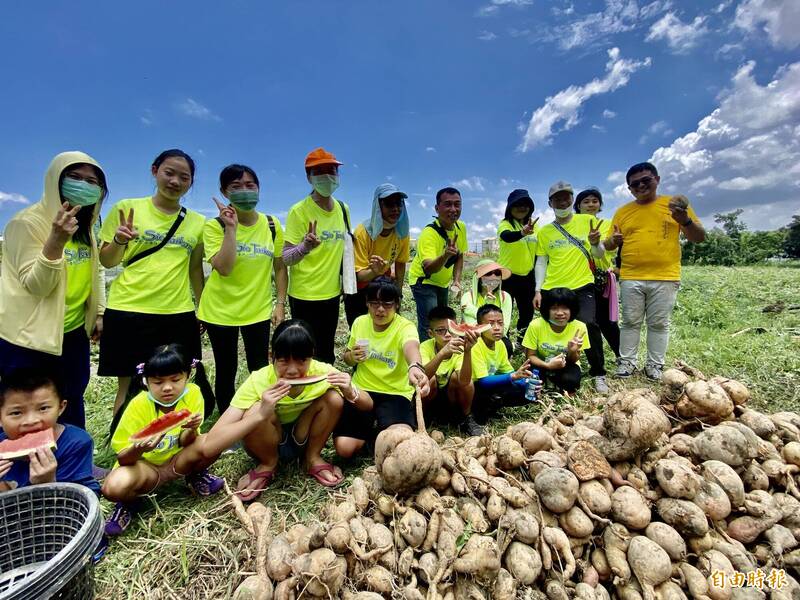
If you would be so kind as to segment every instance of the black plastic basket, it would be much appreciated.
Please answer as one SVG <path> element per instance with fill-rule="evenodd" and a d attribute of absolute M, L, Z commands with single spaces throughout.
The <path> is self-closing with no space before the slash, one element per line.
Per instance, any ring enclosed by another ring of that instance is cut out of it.
<path fill-rule="evenodd" d="M 102 535 L 103 521 L 98 499 L 91 490 L 83 486 L 67 483 L 35 485 L 0 494 L 0 600 L 41 600 L 48 599 L 81 600 L 94 598 L 94 579 L 91 557 Z"/>

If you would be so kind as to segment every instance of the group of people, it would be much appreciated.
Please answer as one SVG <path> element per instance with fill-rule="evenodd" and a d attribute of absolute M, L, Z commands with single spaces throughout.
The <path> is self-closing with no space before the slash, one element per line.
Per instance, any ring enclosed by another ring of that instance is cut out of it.
<path fill-rule="evenodd" d="M 499 257 L 478 262 L 467 290 L 460 289 L 468 240 L 459 190 L 448 186 L 436 193 L 436 218 L 421 231 L 412 260 L 406 194 L 389 182 L 376 187 L 369 219 L 352 227 L 348 205 L 335 198 L 341 164 L 331 152 L 319 147 L 306 156 L 304 167 L 311 192 L 289 209 L 285 230 L 277 218 L 258 211 L 260 181 L 251 167 L 233 163 L 220 172 L 218 216 L 210 220 L 180 204 L 193 182 L 196 164 L 178 148 L 162 152 L 150 165 L 157 189 L 151 196 L 117 201 L 99 226 L 101 204 L 109 192 L 105 173 L 94 159 L 80 151 L 56 155 L 47 171 L 42 200 L 16 214 L 6 225 L 0 287 L 0 441 L 52 428 L 58 446 L 34 450 L 25 462 L 0 460 L 0 489 L 58 480 L 85 483 L 117 504 L 105 532 L 117 536 L 130 524 L 139 497 L 180 476 L 200 496 L 218 492 L 224 483 L 207 469 L 224 451 L 240 442 L 257 464 L 237 482 L 237 495 L 249 502 L 275 478 L 281 461 L 299 459 L 305 472 L 323 486 L 334 487 L 344 479 L 341 469 L 320 456 L 331 435 L 337 455 L 348 458 L 369 447 L 379 430 L 415 426 L 414 396 L 418 395 L 429 413 L 475 436 L 498 407 L 525 402 L 535 368 L 543 382 L 571 395 L 581 385 L 580 353 L 585 353 L 596 391 L 607 393 L 603 336 L 617 357 L 617 376 L 628 377 L 636 370 L 641 324 L 647 322 L 646 376 L 659 380 L 667 347 L 669 321 L 680 280 L 680 233 L 690 241 L 702 241 L 705 231 L 685 198 L 658 195 L 658 170 L 648 162 L 632 166 L 626 180 L 635 199 L 617 210 L 611 221 L 598 217 L 604 199 L 595 187 L 575 195 L 569 182 L 557 181 L 548 193 L 556 221 L 541 227 L 534 218 L 534 201 L 525 189 L 513 190 L 498 230 Z M 83 397 L 90 375 L 89 340 L 99 340 L 98 375 L 117 377 L 110 442 L 118 460 L 100 485 L 93 476 L 91 437 L 85 431 Z M 184 410 L 189 416 L 169 431 L 144 438 L 133 435 L 161 415 Z M 342 357 L 353 373 L 334 368 L 336 336 L 342 297 L 349 334 Z M 200 361 L 202 332 L 208 333 L 216 367 L 213 391 Z M 416 308 L 417 324 L 399 314 L 408 261 L 408 280 Z M 236 389 L 240 332 L 250 376 Z M 106 299 L 104 270 L 121 266 Z M 220 417 L 205 434 L 198 431 L 217 405 Z M 521 345 L 525 357 L 515 369 L 510 359 Z M 204 278 L 203 262 L 211 265 L 210 277 Z M 519 313 L 512 331 L 512 305 Z"/>

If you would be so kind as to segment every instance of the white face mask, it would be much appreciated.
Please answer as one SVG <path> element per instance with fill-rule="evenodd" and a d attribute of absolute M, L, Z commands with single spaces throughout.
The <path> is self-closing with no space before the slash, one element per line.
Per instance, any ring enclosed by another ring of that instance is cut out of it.
<path fill-rule="evenodd" d="M 553 209 L 554 211 L 555 216 L 559 218 L 564 218 L 569 216 L 572 214 L 573 210 L 570 206 L 569 208 L 561 209 Z"/>
<path fill-rule="evenodd" d="M 173 402 L 168 404 L 164 403 L 156 398 L 148 389 L 148 398 L 157 405 L 165 408 L 169 408 L 173 407 L 187 394 L 188 390 L 188 385 L 186 386 L 181 394 L 175 398 Z"/>
<path fill-rule="evenodd" d="M 485 290 L 489 292 L 493 292 L 499 288 L 501 281 L 501 277 L 493 276 L 488 276 L 480 278 L 481 282 Z"/>

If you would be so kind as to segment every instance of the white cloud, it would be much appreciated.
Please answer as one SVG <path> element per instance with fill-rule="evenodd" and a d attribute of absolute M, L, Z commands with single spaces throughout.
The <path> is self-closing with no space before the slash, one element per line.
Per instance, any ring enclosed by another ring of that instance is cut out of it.
<path fill-rule="evenodd" d="M 648 127 L 647 132 L 640 137 L 639 143 L 643 144 L 652 136 L 667 136 L 673 134 L 673 129 L 669 128 L 668 124 L 665 120 L 661 120 L 654 123 Z"/>
<path fill-rule="evenodd" d="M 490 16 L 496 14 L 500 7 L 507 6 L 524 7 L 533 4 L 533 0 L 490 0 L 490 3 L 480 8 L 477 13 L 478 16 Z"/>
<path fill-rule="evenodd" d="M 438 150 L 435 147 L 431 146 L 427 146 L 425 149 L 425 151 L 430 153 L 434 153 Z"/>
<path fill-rule="evenodd" d="M 660 171 L 663 191 L 667 193 L 693 193 L 697 214 L 706 215 L 733 210 L 738 207 L 770 206 L 768 222 L 775 226 L 785 224 L 800 205 L 800 61 L 778 69 L 772 81 L 760 86 L 753 76 L 755 64 L 750 62 L 741 67 L 733 77 L 730 88 L 721 93 L 719 106 L 699 122 L 696 129 L 674 140 L 671 145 L 658 148 L 650 159 Z M 630 198 L 623 180 L 614 191 L 619 198 Z M 758 211 L 753 207 L 752 218 L 757 219 Z M 763 229 L 766 225 L 754 222 L 754 226 Z"/>
<path fill-rule="evenodd" d="M 414 235 L 418 235 L 420 234 L 422 230 L 421 228 L 416 226 L 412 226 L 409 230 L 410 234 Z"/>
<path fill-rule="evenodd" d="M 477 38 L 482 41 L 491 41 L 497 38 L 497 35 L 493 32 L 485 30 L 481 31 Z"/>
<path fill-rule="evenodd" d="M 29 199 L 23 195 L 18 193 L 11 193 L 0 191 L 0 206 L 7 204 L 13 203 L 24 204 L 26 205 L 30 203 Z"/>
<path fill-rule="evenodd" d="M 153 111 L 149 109 L 145 109 L 143 115 L 140 116 L 139 119 L 142 124 L 146 126 L 151 126 L 154 122 L 154 115 Z"/>
<path fill-rule="evenodd" d="M 221 118 L 210 110 L 210 109 L 191 98 L 186 98 L 186 99 L 176 104 L 177 110 L 183 114 L 190 117 L 202 120 L 206 120 L 221 121 Z"/>
<path fill-rule="evenodd" d="M 684 23 L 673 12 L 669 12 L 652 25 L 645 41 L 653 41 L 664 40 L 675 53 L 684 53 L 696 46 L 699 40 L 704 34 L 708 33 L 708 29 L 704 24 L 706 17 L 702 16 L 697 16 L 692 23 Z"/>
<path fill-rule="evenodd" d="M 424 209 L 427 209 L 428 207 L 427 202 L 424 198 L 419 200 L 419 206 Z"/>
<path fill-rule="evenodd" d="M 602 114 L 603 118 L 608 119 L 612 119 L 616 117 L 617 113 L 608 109 L 605 109 Z"/>
<path fill-rule="evenodd" d="M 482 177 L 473 176 L 471 177 L 462 179 L 453 183 L 452 185 L 460 190 L 475 191 L 481 192 L 485 191 L 484 181 Z"/>
<path fill-rule="evenodd" d="M 605 132 L 606 130 L 606 128 L 604 126 L 596 124 L 594 124 L 591 126 L 591 130 L 592 129 L 599 132 Z"/>
<path fill-rule="evenodd" d="M 719 14 L 723 12 L 725 10 L 732 4 L 732 0 L 723 0 L 725 1 L 719 3 L 713 10 L 714 14 Z"/>
<path fill-rule="evenodd" d="M 745 0 L 737 6 L 734 24 L 738 27 L 750 33 L 756 30 L 764 30 L 773 46 L 791 49 L 800 46 L 800 2 L 796 0 Z"/>
<path fill-rule="evenodd" d="M 559 16 L 568 16 L 574 14 L 575 9 L 573 4 L 570 4 L 564 8 L 554 7 L 551 10 L 554 15 Z"/>
<path fill-rule="evenodd" d="M 573 21 L 556 27 L 554 33 L 549 37 L 558 41 L 559 46 L 564 50 L 600 44 L 611 35 L 627 32 L 643 26 L 643 22 L 650 19 L 667 10 L 672 6 L 670 0 L 656 0 L 647 4 L 640 9 L 636 0 L 605 0 L 605 6 L 602 11 L 583 15 Z"/>
<path fill-rule="evenodd" d="M 519 149 L 524 152 L 536 146 L 549 144 L 558 131 L 553 130 L 559 123 L 563 122 L 562 130 L 569 130 L 580 122 L 580 107 L 593 96 L 612 92 L 626 85 L 633 73 L 651 64 L 651 59 L 648 57 L 641 61 L 620 58 L 620 50 L 615 47 L 608 51 L 609 60 L 606 64 L 606 75 L 601 79 L 596 78 L 581 86 L 572 85 L 552 96 L 546 98 L 545 103 L 534 111 L 523 137 Z"/>
<path fill-rule="evenodd" d="M 644 6 L 640 10 L 640 18 L 645 19 L 652 18 L 668 10 L 673 6 L 671 0 L 656 0 Z"/>

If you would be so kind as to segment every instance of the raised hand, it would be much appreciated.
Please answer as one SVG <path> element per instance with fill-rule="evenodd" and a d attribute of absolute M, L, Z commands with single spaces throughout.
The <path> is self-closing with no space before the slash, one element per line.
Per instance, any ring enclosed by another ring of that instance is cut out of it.
<path fill-rule="evenodd" d="M 69 202 L 64 202 L 59 209 L 55 218 L 52 224 L 52 234 L 60 242 L 66 243 L 69 237 L 73 235 L 78 230 L 78 221 L 76 216 L 81 208 L 80 205 L 70 208 Z"/>
<path fill-rule="evenodd" d="M 588 239 L 591 245 L 595 246 L 599 244 L 601 236 L 600 229 L 601 226 L 604 221 L 602 220 L 596 223 L 593 219 L 590 224 Z"/>
<path fill-rule="evenodd" d="M 119 225 L 114 236 L 114 241 L 120 245 L 125 245 L 130 241 L 139 236 L 139 234 L 134 225 L 134 209 L 131 208 L 127 217 L 125 215 L 123 210 L 119 208 Z"/>
<path fill-rule="evenodd" d="M 387 269 L 387 261 L 381 257 L 376 255 L 371 255 L 369 261 L 369 269 L 377 276 L 381 275 L 385 273 Z"/>
<path fill-rule="evenodd" d="M 511 374 L 512 381 L 516 381 L 522 379 L 530 378 L 532 374 L 530 368 L 531 364 L 530 359 L 526 359 L 526 360 L 516 371 Z"/>
<path fill-rule="evenodd" d="M 623 235 L 621 231 L 617 225 L 614 225 L 612 234 L 611 239 L 615 247 L 619 247 L 623 242 Z"/>
<path fill-rule="evenodd" d="M 279 400 L 288 395 L 291 389 L 291 385 L 286 381 L 280 378 L 276 383 L 266 389 L 261 396 L 262 405 L 266 408 L 274 409 Z"/>
<path fill-rule="evenodd" d="M 567 348 L 569 352 L 577 352 L 581 349 L 583 342 L 583 335 L 577 334 L 570 340 L 568 342 Z"/>
<path fill-rule="evenodd" d="M 31 484 L 51 483 L 56 481 L 56 477 L 57 461 L 50 448 L 39 448 L 29 454 L 29 478 Z"/>
<path fill-rule="evenodd" d="M 668 205 L 670 210 L 672 219 L 682 226 L 690 220 L 688 213 L 688 208 L 689 204 L 688 200 L 685 196 L 680 195 L 672 197 Z"/>
<path fill-rule="evenodd" d="M 226 231 L 228 228 L 235 230 L 238 225 L 238 215 L 233 207 L 221 203 L 216 197 L 212 197 L 219 211 L 219 217 L 225 225 Z"/>
<path fill-rule="evenodd" d="M 448 240 L 448 241 L 444 249 L 444 253 L 448 259 L 453 256 L 457 255 L 459 251 L 457 245 L 458 233 L 456 232 L 452 240 Z"/>
<path fill-rule="evenodd" d="M 477 342 L 481 335 L 473 331 L 465 331 L 463 339 L 463 351 L 467 352 L 471 350 Z"/>
<path fill-rule="evenodd" d="M 533 233 L 535 224 L 539 220 L 539 216 L 537 218 L 531 221 L 530 220 L 523 226 L 522 231 L 522 236 L 527 236 Z"/>
<path fill-rule="evenodd" d="M 447 342 L 442 349 L 443 354 L 445 359 L 451 358 L 454 354 L 458 354 L 463 353 L 464 349 L 464 343 L 461 337 L 453 336 Z"/>
<path fill-rule="evenodd" d="M 304 238 L 304 242 L 308 248 L 313 249 L 317 247 L 321 244 L 321 240 L 317 236 L 317 223 L 318 222 L 314 221 L 309 222 L 308 230 Z"/>

